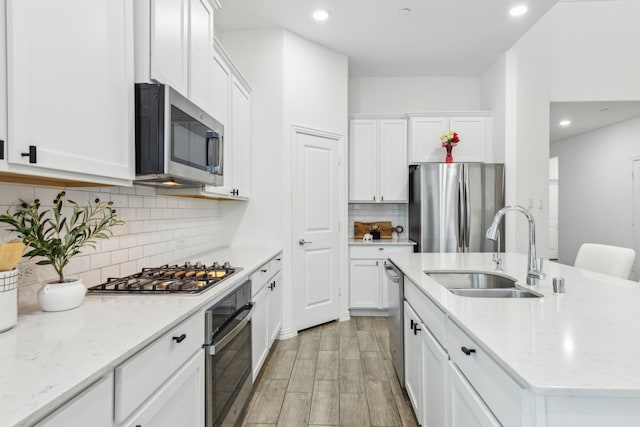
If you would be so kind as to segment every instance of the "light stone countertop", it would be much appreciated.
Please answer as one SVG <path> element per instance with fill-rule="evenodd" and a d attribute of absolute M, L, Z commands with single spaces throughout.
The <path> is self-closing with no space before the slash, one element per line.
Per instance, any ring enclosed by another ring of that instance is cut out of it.
<path fill-rule="evenodd" d="M 425 274 L 424 270 L 469 270 L 494 271 L 490 253 L 453 254 L 449 253 L 400 253 L 390 255 L 391 261 L 454 321 L 479 343 L 516 381 L 536 394 L 547 395 L 619 397 L 640 397 L 640 284 L 548 261 L 543 264 L 547 276 L 533 291 L 544 294 L 543 298 L 506 299 L 496 298 L 471 298 L 454 295 Z M 526 254 L 503 253 L 503 272 L 517 279 L 519 285 L 526 289 Z M 552 293 L 552 277 L 565 277 L 565 294 L 560 297 Z"/>
<path fill-rule="evenodd" d="M 412 246 L 417 244 L 413 241 L 405 237 L 397 240 L 387 239 L 382 239 L 374 240 L 370 242 L 366 242 L 361 239 L 357 239 L 351 238 L 348 239 L 348 244 L 351 246 L 370 246 L 389 245 L 408 246 L 406 245 Z"/>
<path fill-rule="evenodd" d="M 0 421 L 2 426 L 20 426 L 31 425 L 113 369 L 122 362 L 142 349 L 183 320 L 215 303 L 248 277 L 250 273 L 279 253 L 281 249 L 248 249 L 234 248 L 216 250 L 192 257 L 193 261 L 229 261 L 233 266 L 242 267 L 242 271 L 199 295 L 88 295 L 79 308 L 65 312 L 45 313 L 36 306 L 20 310 L 17 326 L 0 335 Z"/>

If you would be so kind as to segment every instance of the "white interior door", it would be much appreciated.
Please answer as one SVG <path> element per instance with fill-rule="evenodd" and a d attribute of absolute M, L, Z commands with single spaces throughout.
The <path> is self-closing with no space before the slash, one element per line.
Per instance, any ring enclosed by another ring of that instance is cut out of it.
<path fill-rule="evenodd" d="M 297 331 L 339 318 L 339 212 L 338 151 L 342 138 L 336 135 L 304 129 L 294 128 L 293 136 L 295 167 L 294 177 L 293 212 L 294 261 L 293 288 Z"/>
<path fill-rule="evenodd" d="M 630 277 L 637 279 L 640 277 L 640 159 L 633 160 L 633 218 L 634 240 L 634 249 L 636 252 L 636 256 L 634 268 L 634 271 Z"/>
<path fill-rule="evenodd" d="M 559 201 L 558 196 L 558 157 L 550 158 L 549 167 L 549 200 L 548 243 L 548 255 L 549 259 L 558 259 L 558 205 Z"/>

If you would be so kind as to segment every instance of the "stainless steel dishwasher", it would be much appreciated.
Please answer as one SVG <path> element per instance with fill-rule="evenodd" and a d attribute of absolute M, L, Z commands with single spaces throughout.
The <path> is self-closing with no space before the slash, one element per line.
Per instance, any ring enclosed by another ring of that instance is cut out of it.
<path fill-rule="evenodd" d="M 399 380 L 403 388 L 405 383 L 404 370 L 404 344 L 403 321 L 403 302 L 404 304 L 403 274 L 392 262 L 387 260 L 385 263 L 385 271 L 388 281 L 388 296 L 389 306 L 388 310 L 389 318 L 389 340 L 392 362 Z"/>

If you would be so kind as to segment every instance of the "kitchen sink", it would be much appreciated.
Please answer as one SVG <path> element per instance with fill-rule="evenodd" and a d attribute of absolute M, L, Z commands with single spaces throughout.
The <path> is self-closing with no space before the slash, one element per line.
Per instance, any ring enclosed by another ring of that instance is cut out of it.
<path fill-rule="evenodd" d="M 495 289 L 449 289 L 450 292 L 460 296 L 480 298 L 538 298 L 543 296 L 526 290 L 516 288 L 506 289 L 493 288 Z"/>
<path fill-rule="evenodd" d="M 514 288 L 517 280 L 506 275 L 493 273 L 481 272 L 439 271 L 425 271 L 425 273 L 447 289 L 483 289 L 506 288 Z"/>

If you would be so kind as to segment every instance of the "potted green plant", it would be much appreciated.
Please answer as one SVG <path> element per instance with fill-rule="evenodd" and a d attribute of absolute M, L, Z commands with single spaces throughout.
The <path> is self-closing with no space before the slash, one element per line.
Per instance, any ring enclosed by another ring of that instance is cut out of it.
<path fill-rule="evenodd" d="M 37 198 L 32 204 L 21 199 L 19 205 L 10 207 L 5 214 L 0 215 L 0 222 L 8 224 L 10 230 L 16 232 L 29 249 L 25 256 L 43 258 L 36 263 L 40 265 L 51 265 L 58 275 L 58 279 L 47 283 L 38 292 L 38 300 L 43 311 L 61 311 L 76 308 L 81 304 L 86 293 L 86 288 L 80 279 L 65 279 L 64 269 L 74 256 L 78 255 L 85 246 L 95 247 L 96 239 L 106 239 L 112 236 L 111 227 L 125 223 L 116 217 L 116 212 L 111 201 L 103 202 L 96 198 L 93 203 L 82 205 L 67 199 L 68 206 L 63 206 L 65 191 L 57 194 L 51 208 L 44 208 Z"/>

